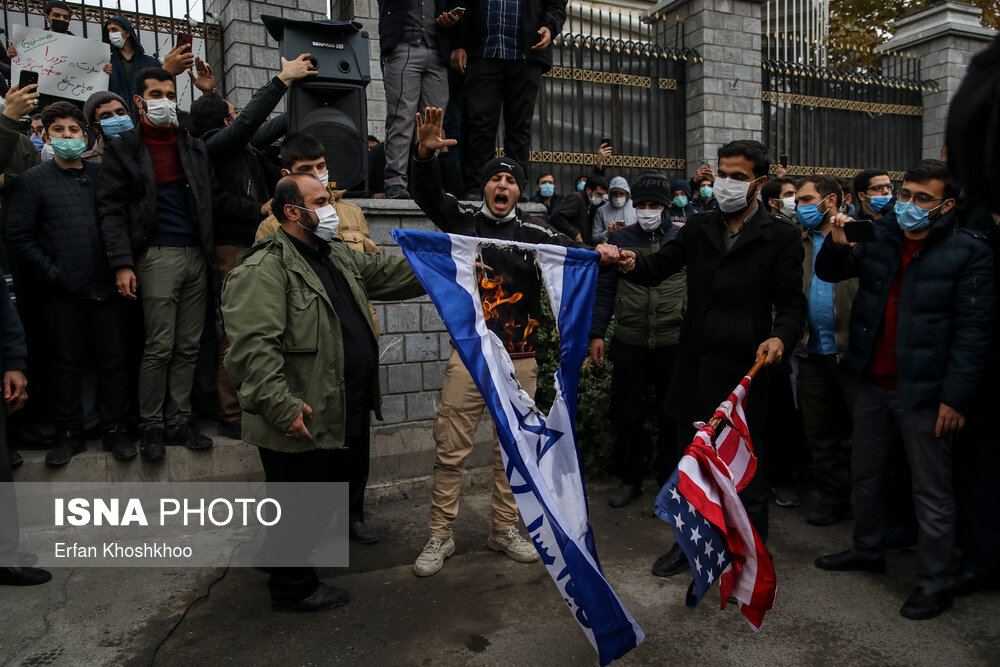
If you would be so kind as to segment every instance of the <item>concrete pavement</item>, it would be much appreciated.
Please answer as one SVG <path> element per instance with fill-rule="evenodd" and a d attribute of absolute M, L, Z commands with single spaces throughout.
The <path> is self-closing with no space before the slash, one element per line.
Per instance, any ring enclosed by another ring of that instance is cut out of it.
<path fill-rule="evenodd" d="M 402 665 L 597 664 L 596 655 L 571 617 L 542 564 L 518 564 L 485 548 L 489 511 L 488 488 L 479 483 L 465 492 L 456 531 L 457 552 L 437 575 L 421 579 L 412 575 L 412 563 L 426 540 L 429 502 L 426 492 L 371 508 L 372 517 L 382 528 L 384 539 L 374 546 L 351 545 L 351 567 L 324 572 L 325 580 L 352 591 L 353 602 L 339 609 L 311 614 L 277 613 L 270 609 L 265 576 L 251 569 L 199 570 L 82 569 L 53 571 L 54 581 L 43 587 L 3 590 L 6 608 L 0 651 L 3 662 L 18 665 L 134 664 L 299 665 L 315 664 Z M 733 606 L 719 612 L 717 586 L 694 612 L 683 606 L 689 576 L 660 579 L 648 574 L 653 560 L 670 546 L 669 527 L 651 515 L 653 489 L 626 509 L 614 510 L 605 505 L 611 486 L 593 482 L 589 487 L 597 548 L 607 577 L 648 636 L 645 642 L 622 660 L 620 664 L 885 665 L 997 664 L 995 647 L 1000 638 L 1000 592 L 957 599 L 953 609 L 930 621 L 908 621 L 897 612 L 914 585 L 914 554 L 907 552 L 889 557 L 886 575 L 822 572 L 811 564 L 816 555 L 844 548 L 849 542 L 849 523 L 821 529 L 805 524 L 806 507 L 792 510 L 772 506 L 771 548 L 779 582 L 777 603 L 758 636 L 751 631 Z"/>

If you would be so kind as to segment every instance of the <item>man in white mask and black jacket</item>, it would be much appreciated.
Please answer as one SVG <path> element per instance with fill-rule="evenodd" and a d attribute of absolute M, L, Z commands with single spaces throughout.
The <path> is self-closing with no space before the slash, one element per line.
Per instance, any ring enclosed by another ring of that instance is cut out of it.
<path fill-rule="evenodd" d="M 424 213 L 444 232 L 482 238 L 587 248 L 541 222 L 525 221 L 516 206 L 526 181 L 522 167 L 511 158 L 496 158 L 485 164 L 481 172 L 483 203 L 474 205 L 460 205 L 456 198 L 443 190 L 435 151 L 457 142 L 442 138 L 441 125 L 443 110 L 427 107 L 424 119 L 418 115 L 418 146 L 411 169 L 410 192 Z M 465 460 L 472 451 L 473 438 L 485 406 L 472 378 L 454 350 L 448 362 L 433 431 L 437 450 L 433 477 L 430 538 L 414 565 L 415 575 L 428 576 L 437 572 L 456 549 L 451 530 L 457 514 Z M 484 246 L 481 257 L 481 283 L 487 327 L 505 343 L 514 365 L 516 378 L 529 396 L 535 393 L 537 373 L 535 357 L 538 323 L 541 319 L 541 279 L 532 253 Z M 539 558 L 534 548 L 517 530 L 518 510 L 504 468 L 498 442 L 494 437 L 494 486 L 492 498 L 492 529 L 486 545 L 519 562 L 534 562 Z M 604 244 L 598 248 L 603 266 L 616 263 L 618 250 Z"/>
<path fill-rule="evenodd" d="M 626 279 L 641 285 L 654 285 L 687 268 L 687 306 L 681 327 L 676 369 L 667 396 L 666 409 L 679 425 L 679 443 L 683 448 L 694 439 L 693 421 L 707 421 L 761 355 L 766 353 L 768 366 L 781 361 L 801 337 L 807 311 L 807 302 L 801 288 L 803 251 L 800 230 L 769 215 L 756 196 L 767 180 L 770 163 L 765 145 L 753 140 L 738 140 L 719 148 L 718 176 L 714 192 L 721 209 L 691 216 L 676 236 L 653 255 L 641 255 L 625 250 L 619 265 Z M 755 379 L 748 408 L 750 434 L 758 457 L 766 457 L 763 439 L 767 409 L 768 372 L 765 368 Z M 739 494 L 761 539 L 766 541 L 768 529 L 768 488 L 761 473 Z M 683 553 L 677 545 L 654 564 L 653 574 L 670 577 L 688 567 Z"/>

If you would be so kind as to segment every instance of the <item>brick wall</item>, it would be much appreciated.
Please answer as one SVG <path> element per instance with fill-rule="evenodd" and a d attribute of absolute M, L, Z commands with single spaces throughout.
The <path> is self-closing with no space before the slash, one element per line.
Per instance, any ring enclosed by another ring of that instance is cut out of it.
<path fill-rule="evenodd" d="M 274 0 L 270 1 L 224 0 L 206 0 L 205 8 L 221 20 L 224 57 L 224 95 L 235 106 L 240 108 L 246 105 L 256 90 L 266 84 L 281 68 L 276 41 L 268 34 L 259 17 L 264 14 L 299 20 L 327 19 L 327 0 Z M 284 111 L 284 100 L 276 110 Z"/>

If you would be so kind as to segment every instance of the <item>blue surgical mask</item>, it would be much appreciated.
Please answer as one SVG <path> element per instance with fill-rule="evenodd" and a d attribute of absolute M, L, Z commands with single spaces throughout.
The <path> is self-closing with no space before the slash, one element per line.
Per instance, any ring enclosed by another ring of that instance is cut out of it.
<path fill-rule="evenodd" d="M 685 196 L 675 196 L 673 199 L 673 204 L 678 208 L 684 208 L 688 205 L 689 199 Z"/>
<path fill-rule="evenodd" d="M 582 191 L 585 189 L 586 185 L 586 181 L 582 181 L 578 182 L 576 187 L 577 191 Z"/>
<path fill-rule="evenodd" d="M 892 199 L 891 195 L 878 195 L 870 197 L 870 202 L 869 206 L 874 213 L 881 213 L 883 209 L 888 203 Z"/>
<path fill-rule="evenodd" d="M 898 225 L 905 231 L 919 231 L 929 226 L 932 222 L 929 217 L 930 213 L 944 205 L 944 201 L 935 208 L 930 210 L 924 209 L 918 206 L 913 202 L 901 202 L 897 201 L 894 208 Z"/>
<path fill-rule="evenodd" d="M 52 149 L 57 156 L 69 162 L 77 159 L 86 149 L 86 141 L 83 139 L 51 138 Z"/>
<path fill-rule="evenodd" d="M 822 225 L 826 213 L 818 210 L 818 204 L 812 204 L 810 205 L 799 205 L 796 209 L 796 216 L 801 226 L 810 230 L 815 229 Z"/>
<path fill-rule="evenodd" d="M 106 119 L 102 119 L 100 123 L 102 131 L 106 138 L 111 139 L 115 139 L 119 138 L 121 133 L 133 130 L 134 125 L 130 116 L 126 115 L 116 115 Z"/>
<path fill-rule="evenodd" d="M 555 191 L 554 187 L 554 183 L 550 183 L 546 182 L 540 186 L 540 193 L 542 197 L 548 198 L 553 196 Z"/>
<path fill-rule="evenodd" d="M 707 200 L 712 197 L 713 193 L 713 187 L 706 185 L 699 188 L 699 194 L 703 200 Z"/>

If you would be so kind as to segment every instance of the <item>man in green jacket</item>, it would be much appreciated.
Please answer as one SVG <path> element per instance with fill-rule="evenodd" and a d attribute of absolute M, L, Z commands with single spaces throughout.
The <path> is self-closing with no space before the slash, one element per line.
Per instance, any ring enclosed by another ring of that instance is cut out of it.
<path fill-rule="evenodd" d="M 613 313 L 616 321 L 610 347 L 610 358 L 613 364 L 610 398 L 610 411 L 616 434 L 614 452 L 616 473 L 621 481 L 608 500 L 611 507 L 622 508 L 642 494 L 642 481 L 646 470 L 645 455 L 650 445 L 644 429 L 651 404 L 659 423 L 658 437 L 654 449 L 654 473 L 659 489 L 667 480 L 678 462 L 677 426 L 667 415 L 663 405 L 674 370 L 682 316 L 686 299 L 686 278 L 683 270 L 656 286 L 642 286 L 618 279 L 619 274 L 613 271 L 603 272 L 599 278 L 590 335 L 590 354 L 592 362 L 602 366 L 608 329 Z M 648 173 L 640 176 L 632 185 L 631 194 L 638 222 L 613 231 L 608 236 L 609 244 L 641 254 L 653 254 L 677 235 L 679 227 L 672 223 L 668 209 L 674 195 L 668 179 L 660 174 Z"/>
<path fill-rule="evenodd" d="M 372 409 L 381 420 L 377 342 L 368 304 L 369 299 L 407 299 L 425 293 L 405 259 L 353 251 L 339 239 L 332 240 L 339 224 L 327 190 L 313 174 L 293 174 L 280 179 L 271 207 L 282 227 L 240 255 L 240 265 L 227 276 L 222 295 L 222 311 L 231 345 L 224 363 L 235 385 L 244 411 L 242 439 L 258 447 L 267 482 L 348 482 L 354 457 L 369 456 L 369 414 Z M 346 591 L 321 583 L 312 567 L 271 568 L 269 585 L 274 608 L 309 611 L 342 605 L 351 599 Z"/>

